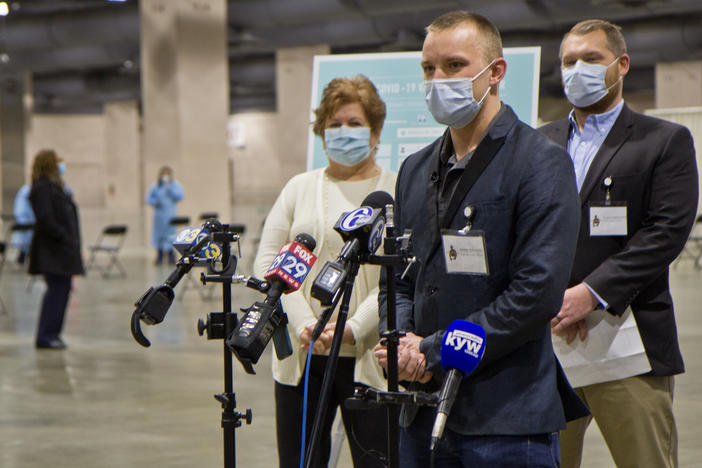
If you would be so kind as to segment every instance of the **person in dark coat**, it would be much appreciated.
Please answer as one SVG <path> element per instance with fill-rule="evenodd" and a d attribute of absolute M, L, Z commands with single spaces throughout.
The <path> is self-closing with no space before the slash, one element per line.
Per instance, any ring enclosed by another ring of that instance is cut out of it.
<path fill-rule="evenodd" d="M 65 313 L 71 289 L 72 276 L 84 273 L 81 251 L 80 233 L 77 207 L 60 176 L 65 170 L 65 166 L 54 150 L 42 150 L 35 157 L 32 170 L 32 186 L 29 198 L 36 217 L 35 229 L 30 251 L 29 274 L 43 274 L 47 287 L 42 303 L 36 338 L 36 348 L 61 349 L 67 347 L 60 337 L 63 326 Z"/>
<path fill-rule="evenodd" d="M 444 333 L 455 320 L 467 320 L 485 329 L 485 352 L 475 372 L 461 382 L 443 434 L 433 455 L 436 467 L 468 466 L 476 468 L 515 466 L 548 467 L 559 466 L 558 433 L 568 421 L 588 412 L 561 374 L 552 349 L 550 323 L 559 311 L 576 248 L 579 214 L 578 198 L 572 162 L 565 151 L 519 120 L 511 108 L 500 101 L 500 84 L 506 72 L 499 31 L 484 16 L 457 10 L 438 17 L 428 28 L 422 51 L 426 104 L 436 121 L 449 127 L 442 136 L 404 161 L 397 176 L 394 219 L 396 233 L 411 229 L 411 242 L 417 261 L 405 272 L 398 268 L 395 282 L 397 329 L 406 333 L 400 340 L 398 367 L 400 380 L 408 381 L 410 390 L 433 392 L 443 387 L 446 373 L 441 358 Z M 400 466 L 422 468 L 430 466 L 435 408 L 404 405 L 400 418 Z M 381 276 L 379 307 L 381 331 L 385 331 L 388 288 Z M 387 350 L 382 342 L 375 349 L 381 365 L 387 366 Z M 449 245 L 456 245 L 461 265 L 451 259 Z M 471 265 L 467 259 L 479 259 Z"/>

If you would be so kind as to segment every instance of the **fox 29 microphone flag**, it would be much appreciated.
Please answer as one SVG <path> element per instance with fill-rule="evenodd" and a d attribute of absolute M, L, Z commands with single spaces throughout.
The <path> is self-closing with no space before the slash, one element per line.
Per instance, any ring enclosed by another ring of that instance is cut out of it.
<path fill-rule="evenodd" d="M 296 236 L 295 240 L 286 244 L 282 247 L 270 266 L 264 274 L 264 278 L 271 284 L 278 282 L 282 283 L 283 292 L 288 293 L 299 289 L 302 283 L 315 263 L 316 257 L 312 252 L 317 244 L 310 234 L 301 233 Z"/>

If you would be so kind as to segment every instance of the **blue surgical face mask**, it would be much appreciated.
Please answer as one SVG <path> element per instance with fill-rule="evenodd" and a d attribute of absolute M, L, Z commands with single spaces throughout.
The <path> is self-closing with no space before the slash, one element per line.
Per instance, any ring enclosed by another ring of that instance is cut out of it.
<path fill-rule="evenodd" d="M 66 167 L 64 162 L 59 162 L 58 165 L 58 172 L 60 176 L 64 175 L 66 171 Z"/>
<path fill-rule="evenodd" d="M 474 81 L 494 64 L 494 60 L 472 78 L 436 79 L 424 82 L 425 88 L 425 101 L 429 110 L 437 122 L 453 128 L 462 128 L 470 124 L 478 113 L 491 88 L 490 85 L 479 101 L 474 100 L 472 85 Z"/>
<path fill-rule="evenodd" d="M 567 98 L 575 107 L 580 108 L 588 107 L 598 102 L 607 95 L 610 89 L 618 83 L 621 78 L 607 88 L 605 81 L 605 76 L 608 68 L 619 61 L 619 56 L 613 62 L 606 66 L 601 64 L 593 64 L 584 62 L 579 60 L 572 66 L 562 69 L 562 76 L 564 87 L 564 91 Z"/>
<path fill-rule="evenodd" d="M 328 128 L 324 130 L 324 138 L 328 157 L 335 162 L 342 165 L 350 167 L 356 165 L 368 157 L 371 151 L 370 144 L 370 127 L 349 127 L 344 125 L 336 128 Z"/>

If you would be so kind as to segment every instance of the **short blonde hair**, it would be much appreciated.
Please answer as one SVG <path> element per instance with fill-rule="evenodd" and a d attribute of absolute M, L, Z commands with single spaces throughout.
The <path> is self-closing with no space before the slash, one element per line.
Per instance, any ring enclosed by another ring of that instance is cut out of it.
<path fill-rule="evenodd" d="M 375 86 L 368 77 L 359 74 L 351 78 L 334 78 L 324 89 L 320 105 L 314 112 L 316 117 L 313 126 L 313 133 L 323 138 L 327 120 L 333 116 L 343 105 L 359 102 L 364 111 L 365 116 L 369 123 L 372 134 L 379 135 L 382 129 L 386 115 L 386 105 L 379 95 Z"/>
<path fill-rule="evenodd" d="M 482 43 L 480 47 L 484 60 L 489 63 L 503 56 L 501 36 L 498 29 L 488 19 L 481 15 L 461 10 L 456 10 L 442 15 L 435 19 L 430 25 L 425 28 L 427 33 L 430 33 L 452 29 L 464 23 L 471 24 L 477 29 L 483 39 Z"/>

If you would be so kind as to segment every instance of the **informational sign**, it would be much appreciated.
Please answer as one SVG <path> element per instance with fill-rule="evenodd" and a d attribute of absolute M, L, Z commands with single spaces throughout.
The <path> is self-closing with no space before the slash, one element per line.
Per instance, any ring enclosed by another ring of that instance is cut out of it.
<path fill-rule="evenodd" d="M 332 79 L 339 77 L 352 77 L 359 74 L 367 76 L 376 86 L 387 107 L 387 113 L 376 157 L 377 163 L 384 168 L 397 171 L 401 163 L 406 157 L 424 147 L 443 134 L 446 127 L 435 122 L 424 101 L 423 75 L 420 64 L 422 52 L 400 52 L 394 53 L 355 54 L 315 56 L 314 63 L 310 122 L 314 121 L 314 109 L 318 108 L 323 90 Z M 507 62 L 507 73 L 500 86 L 500 99 L 512 107 L 520 119 L 530 125 L 535 126 L 537 121 L 540 56 L 540 47 L 506 48 L 502 51 Z M 310 125 L 307 165 L 308 170 L 328 166 L 328 161 L 320 139 L 313 134 Z"/>

